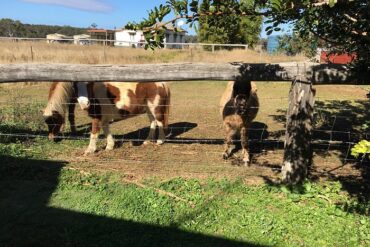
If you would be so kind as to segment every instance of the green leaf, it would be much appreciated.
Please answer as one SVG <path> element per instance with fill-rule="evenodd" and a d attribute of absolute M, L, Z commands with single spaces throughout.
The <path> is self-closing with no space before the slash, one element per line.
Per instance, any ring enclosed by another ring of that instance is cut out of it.
<path fill-rule="evenodd" d="M 334 7 L 337 2 L 337 0 L 329 0 L 329 5 L 330 7 Z"/>

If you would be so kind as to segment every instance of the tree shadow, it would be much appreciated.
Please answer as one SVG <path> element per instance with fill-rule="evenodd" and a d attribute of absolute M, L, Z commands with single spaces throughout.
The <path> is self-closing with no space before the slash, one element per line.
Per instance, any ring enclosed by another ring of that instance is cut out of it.
<path fill-rule="evenodd" d="M 20 141 L 27 141 L 35 139 L 36 137 L 43 136 L 47 136 L 47 131 L 45 130 L 35 130 L 24 126 L 12 125 L 1 123 L 0 126 L 0 142 L 3 143 L 14 143 Z"/>
<path fill-rule="evenodd" d="M 353 101 L 339 100 L 333 100 L 329 101 L 315 101 L 314 127 L 312 138 L 312 147 L 314 154 L 326 160 L 325 164 L 313 164 L 310 170 L 310 178 L 314 180 L 323 178 L 340 181 L 344 189 L 352 196 L 357 197 L 359 201 L 368 202 L 370 198 L 370 163 L 368 158 L 364 159 L 357 159 L 351 155 L 350 149 L 361 139 L 369 139 L 370 135 L 369 129 L 370 117 L 368 110 L 370 107 L 370 102 L 366 100 L 357 100 Z M 271 115 L 276 122 L 285 124 L 286 118 L 286 111 L 280 108 L 277 112 L 282 114 Z M 335 157 L 339 158 L 341 164 L 337 164 Z M 343 172 L 338 172 L 341 170 L 346 170 Z M 327 166 L 324 169 L 323 165 Z"/>
<path fill-rule="evenodd" d="M 55 191 L 61 171 L 66 163 L 62 162 L 19 158 L 8 156 L 0 156 L 2 162 L 0 168 L 0 216 L 1 220 L 0 229 L 0 241 L 3 246 L 262 246 L 254 243 L 236 241 L 184 231 L 175 226 L 160 226 L 135 222 L 126 220 L 120 220 L 107 217 L 75 212 L 63 209 L 49 207 L 48 204 L 51 196 Z"/>
<path fill-rule="evenodd" d="M 256 157 L 267 152 L 267 151 L 272 150 L 281 149 L 283 146 L 283 142 L 270 139 L 272 132 L 268 131 L 268 126 L 264 123 L 256 121 L 253 121 L 248 131 L 249 154 L 250 154 L 251 163 L 257 163 Z M 231 151 L 231 157 L 228 159 L 231 160 L 231 164 L 237 166 L 244 166 L 245 164 L 242 158 L 236 155 L 235 154 L 242 149 L 239 135 L 233 138 L 234 147 Z M 219 139 L 219 145 L 224 144 L 224 139 Z"/>

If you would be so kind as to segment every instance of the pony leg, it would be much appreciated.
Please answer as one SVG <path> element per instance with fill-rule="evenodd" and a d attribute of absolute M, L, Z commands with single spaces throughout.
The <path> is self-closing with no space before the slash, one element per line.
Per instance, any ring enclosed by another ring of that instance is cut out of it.
<path fill-rule="evenodd" d="M 244 164 L 247 166 L 250 164 L 250 161 L 248 149 L 248 130 L 246 126 L 243 126 L 241 130 L 241 140 L 242 152 Z"/>
<path fill-rule="evenodd" d="M 160 121 L 156 120 L 159 131 L 159 134 L 156 144 L 159 145 L 163 144 L 165 142 L 165 138 L 164 125 L 162 121 Z"/>
<path fill-rule="evenodd" d="M 95 152 L 97 148 L 97 146 L 96 145 L 100 130 L 100 124 L 101 124 L 99 119 L 93 119 L 92 124 L 92 130 L 90 136 L 90 142 L 88 148 L 86 149 L 84 154 L 87 155 Z"/>
<path fill-rule="evenodd" d="M 77 132 L 75 122 L 75 117 L 74 113 L 75 109 L 75 103 L 70 103 L 68 107 L 68 119 L 70 126 L 71 132 L 72 134 L 76 134 Z"/>
<path fill-rule="evenodd" d="M 225 146 L 225 152 L 224 150 L 223 157 L 224 159 L 228 159 L 231 156 L 232 150 L 231 146 L 232 144 L 233 139 L 232 139 L 234 132 L 231 127 L 227 124 L 225 124 L 226 132 L 225 143 L 224 148 Z"/>
<path fill-rule="evenodd" d="M 151 121 L 150 128 L 150 130 L 148 136 L 144 142 L 144 145 L 146 145 L 150 143 L 151 143 L 154 138 L 155 131 L 157 126 L 156 120 L 154 120 L 154 118 L 150 115 L 149 117 Z"/>
<path fill-rule="evenodd" d="M 105 137 L 106 135 L 107 140 L 107 144 L 105 150 L 113 150 L 115 143 L 115 141 L 111 133 L 110 132 L 110 128 L 108 120 L 107 122 L 103 121 L 105 122 L 102 125 L 103 130 Z"/>

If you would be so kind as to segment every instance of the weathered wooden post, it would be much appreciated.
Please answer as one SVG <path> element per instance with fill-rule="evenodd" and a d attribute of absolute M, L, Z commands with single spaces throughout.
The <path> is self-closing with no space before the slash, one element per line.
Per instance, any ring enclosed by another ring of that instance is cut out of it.
<path fill-rule="evenodd" d="M 312 154 L 311 143 L 314 102 L 315 90 L 310 82 L 304 82 L 297 80 L 293 80 L 289 95 L 289 105 L 287 113 L 285 142 L 284 147 L 284 160 L 282 170 L 282 182 L 288 184 L 296 184 L 302 182 L 307 176 L 308 170 L 312 162 Z"/>

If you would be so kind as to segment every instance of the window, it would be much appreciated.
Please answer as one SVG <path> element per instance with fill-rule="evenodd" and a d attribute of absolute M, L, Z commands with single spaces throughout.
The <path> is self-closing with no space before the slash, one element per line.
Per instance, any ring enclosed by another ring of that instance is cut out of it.
<path fill-rule="evenodd" d="M 130 42 L 131 41 L 135 41 L 135 33 L 129 33 Z"/>
<path fill-rule="evenodd" d="M 177 41 L 177 34 L 175 32 L 174 37 L 174 43 L 178 42 Z"/>

